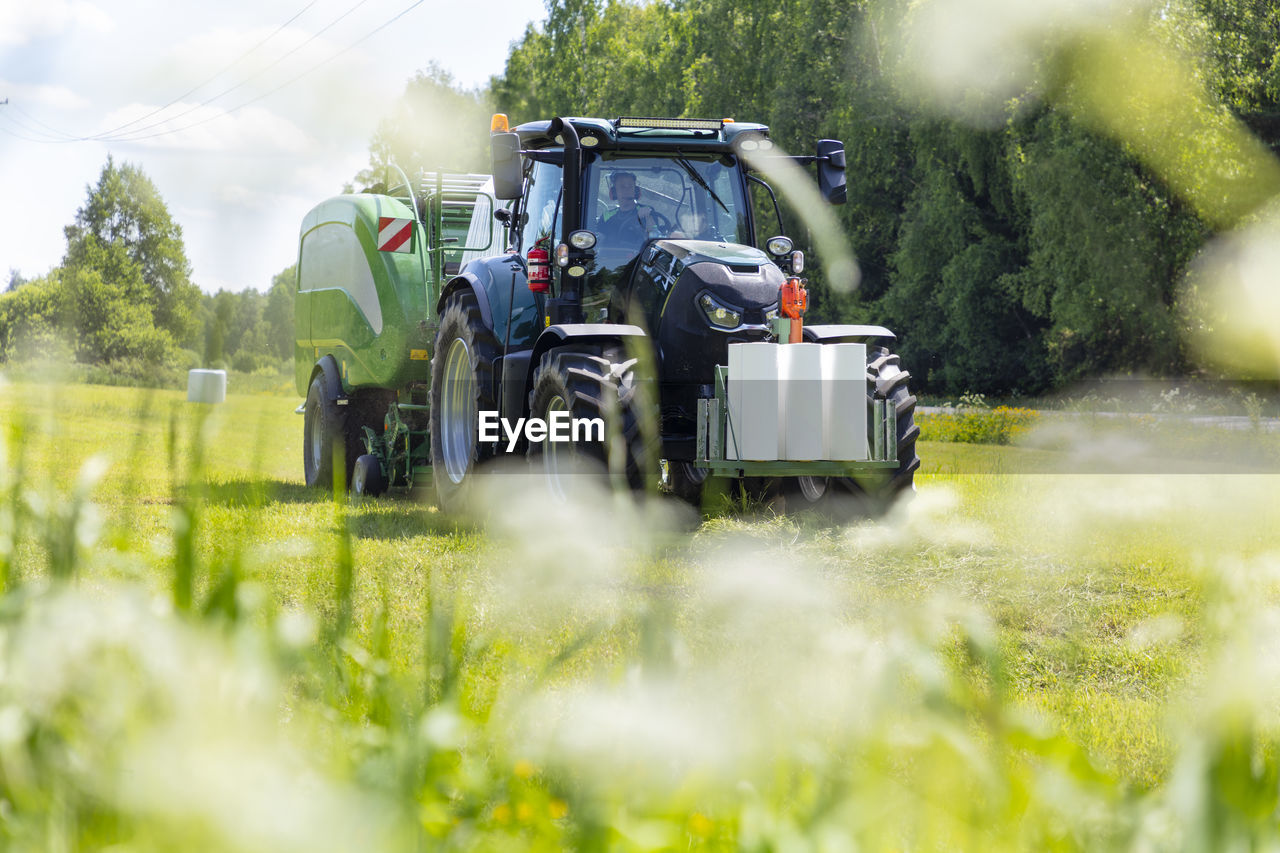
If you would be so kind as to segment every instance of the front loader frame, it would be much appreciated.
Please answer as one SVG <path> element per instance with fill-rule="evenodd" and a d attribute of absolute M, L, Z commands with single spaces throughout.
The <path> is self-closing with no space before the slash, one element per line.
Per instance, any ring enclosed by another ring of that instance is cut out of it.
<path fill-rule="evenodd" d="M 706 469 L 714 475 L 727 477 L 782 476 L 853 476 L 878 471 L 892 470 L 898 468 L 896 414 L 885 400 L 874 400 L 871 414 L 870 456 L 866 461 L 795 460 L 767 461 L 726 459 L 726 438 L 734 428 L 727 403 L 728 366 L 716 365 L 714 396 L 698 399 L 695 451 L 695 465 Z"/>

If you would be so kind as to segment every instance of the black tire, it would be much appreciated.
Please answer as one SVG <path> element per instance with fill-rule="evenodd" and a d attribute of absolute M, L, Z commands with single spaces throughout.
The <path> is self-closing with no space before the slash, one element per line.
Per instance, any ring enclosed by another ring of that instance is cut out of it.
<path fill-rule="evenodd" d="M 337 402 L 344 397 L 341 385 L 323 370 L 318 370 L 312 380 L 304 409 L 304 435 L 303 450 L 304 478 L 308 486 L 332 489 L 335 453 L 340 450 L 343 463 L 343 488 L 348 488 L 351 482 L 356 459 L 366 452 L 363 427 L 368 426 L 380 433 L 383 418 L 390 401 L 394 400 L 394 393 L 378 389 L 365 389 L 354 391 L 346 397 L 344 406 Z"/>
<path fill-rule="evenodd" d="M 477 413 L 482 410 L 497 410 L 494 394 L 493 371 L 499 352 L 497 340 L 484 324 L 475 296 L 463 289 L 450 296 L 442 313 L 433 351 L 430 414 L 432 477 L 441 509 L 452 512 L 462 509 L 471 490 L 476 466 L 493 454 L 493 447 L 479 443 Z"/>
<path fill-rule="evenodd" d="M 662 485 L 667 492 L 697 508 L 702 506 L 704 489 L 710 476 L 709 471 L 686 461 L 668 460 L 665 465 Z"/>
<path fill-rule="evenodd" d="M 346 411 L 337 404 L 341 391 L 340 387 L 336 388 L 324 371 L 318 371 L 313 378 L 309 387 L 304 410 L 304 429 L 303 452 L 304 476 L 306 484 L 311 487 L 330 489 L 334 487 L 335 453 L 346 451 Z M 355 457 L 351 457 L 343 471 L 348 474 Z M 349 481 L 349 475 L 344 483 Z"/>
<path fill-rule="evenodd" d="M 915 450 L 920 428 L 913 422 L 917 399 L 909 390 L 910 374 L 900 368 L 899 357 L 884 347 L 868 345 L 868 375 L 872 381 L 868 394 L 871 405 L 877 400 L 886 400 L 896 413 L 897 452 L 898 466 L 892 473 L 855 478 L 841 478 L 836 482 L 843 488 L 836 496 L 853 501 L 864 514 L 883 515 L 898 501 L 913 491 L 915 474 L 921 463 Z"/>
<path fill-rule="evenodd" d="M 561 499 L 567 498 L 574 490 L 575 476 L 602 482 L 615 489 L 637 491 L 646 486 L 650 472 L 649 456 L 645 449 L 638 410 L 636 359 L 616 360 L 617 354 L 589 348 L 554 349 L 543 356 L 535 372 L 530 397 L 530 416 L 550 421 L 550 414 L 557 409 L 567 410 L 571 419 L 603 419 L 605 441 L 583 441 L 570 445 L 558 445 L 550 442 L 532 443 L 528 450 L 528 457 L 535 467 L 535 474 L 543 475 L 552 494 Z"/>
<path fill-rule="evenodd" d="M 826 510 L 834 489 L 830 477 L 818 476 L 798 476 L 785 478 L 780 482 L 778 490 L 783 498 L 785 511 L 789 513 L 807 511 L 811 510 L 821 512 Z"/>
<path fill-rule="evenodd" d="M 371 454 L 362 454 L 355 461 L 351 481 L 351 491 L 354 495 L 361 496 L 376 497 L 386 492 L 387 482 L 377 457 Z"/>

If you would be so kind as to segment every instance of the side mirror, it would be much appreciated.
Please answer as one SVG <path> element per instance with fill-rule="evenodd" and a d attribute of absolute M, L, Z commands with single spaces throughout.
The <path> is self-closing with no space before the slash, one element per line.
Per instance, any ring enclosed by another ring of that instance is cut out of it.
<path fill-rule="evenodd" d="M 494 211 L 494 218 L 505 226 L 509 226 L 512 220 L 512 211 L 506 208 L 499 208 Z"/>
<path fill-rule="evenodd" d="M 819 190 L 829 203 L 836 205 L 847 203 L 847 192 L 845 171 L 846 161 L 844 146 L 840 140 L 822 139 L 817 142 L 817 161 Z"/>
<path fill-rule="evenodd" d="M 492 170 L 496 198 L 500 200 L 511 200 L 521 197 L 523 181 L 523 171 L 520 153 L 520 140 L 518 134 L 512 132 L 492 134 L 491 138 Z"/>

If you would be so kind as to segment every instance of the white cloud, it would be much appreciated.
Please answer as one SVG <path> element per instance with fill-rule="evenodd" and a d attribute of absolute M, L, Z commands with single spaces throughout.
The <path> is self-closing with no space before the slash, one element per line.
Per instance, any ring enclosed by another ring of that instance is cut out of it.
<path fill-rule="evenodd" d="M 42 84 L 22 84 L 0 79 L 0 89 L 15 103 L 21 102 L 28 105 L 46 106 L 57 109 L 79 109 L 87 106 L 91 103 L 65 86 Z"/>
<path fill-rule="evenodd" d="M 276 92 L 271 91 L 350 45 L 408 5 L 405 0 L 373 0 L 242 88 L 167 124 L 143 130 L 156 116 L 131 125 L 135 138 L 204 121 L 189 129 L 134 141 L 96 141 L 74 144 L 40 144 L 0 133 L 0 185 L 28 203 L 0 208 L 0 276 L 12 265 L 31 275 L 57 264 L 65 249 L 64 232 L 109 153 L 146 171 L 181 225 L 197 283 L 205 289 L 267 287 L 273 275 L 296 260 L 298 226 L 308 209 L 334 194 L 367 163 L 370 137 L 413 73 L 434 58 L 470 86 L 501 70 L 510 39 L 518 38 L 528 20 L 545 16 L 542 0 L 501 0 L 471 5 L 432 0 L 355 48 Z M 144 115 L 214 75 L 267 36 L 303 4 L 294 0 L 230 0 L 217 4 L 180 4 L 160 7 L 142 0 L 0 0 L 0 95 L 49 126 L 77 135 L 105 131 Z M 352 4 L 339 0 L 320 2 L 227 72 L 181 100 L 197 106 L 289 52 Z M 457 32 L 489 32 L 483 44 L 457 37 Z M 188 107 L 175 105 L 161 115 L 174 116 Z M 229 115 L 224 111 L 266 95 Z M 37 126 L 15 110 L 14 119 Z M 115 21 L 111 38 L 100 36 Z"/>
<path fill-rule="evenodd" d="M 45 0 L 37 3 L 8 2 L 0 5 L 0 45 L 22 45 L 38 38 L 60 35 L 72 28 L 79 27 L 101 32 L 110 32 L 115 26 L 110 16 L 96 6 L 84 0 Z"/>
<path fill-rule="evenodd" d="M 162 55 L 155 58 L 149 77 L 162 79 L 172 85 L 172 81 L 182 81 L 184 88 L 193 89 L 189 100 L 203 102 L 216 96 L 226 98 L 223 104 L 230 106 L 263 94 L 341 51 L 341 46 L 322 37 L 313 39 L 308 31 L 292 27 L 277 32 L 272 26 L 241 29 L 218 27 L 194 34 L 172 44 Z"/>

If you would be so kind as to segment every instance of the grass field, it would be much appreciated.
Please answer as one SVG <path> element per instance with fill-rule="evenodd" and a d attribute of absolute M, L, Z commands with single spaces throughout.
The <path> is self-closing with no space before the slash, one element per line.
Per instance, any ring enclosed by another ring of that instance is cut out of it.
<path fill-rule="evenodd" d="M 1280 506 L 1275 475 L 1200 473 L 1177 458 L 1179 473 L 1077 473 L 1143 443 L 1143 435 L 1075 436 L 1051 450 L 922 442 L 916 498 L 883 521 L 842 524 L 726 508 L 701 518 L 668 500 L 638 505 L 603 495 L 589 505 L 556 508 L 522 485 L 495 479 L 485 522 L 455 521 L 407 493 L 353 505 L 302 488 L 298 402 L 282 396 L 231 396 L 222 407 L 194 407 L 169 391 L 8 383 L 0 387 L 5 462 L 0 472 L 0 847 L 13 850 L 810 849 L 1213 849 L 1280 842 L 1276 709 L 1280 707 Z"/>

